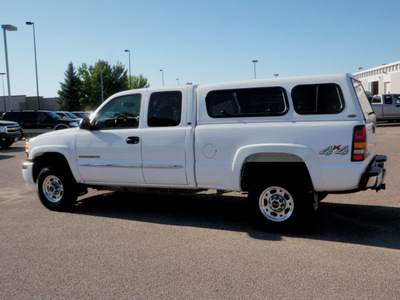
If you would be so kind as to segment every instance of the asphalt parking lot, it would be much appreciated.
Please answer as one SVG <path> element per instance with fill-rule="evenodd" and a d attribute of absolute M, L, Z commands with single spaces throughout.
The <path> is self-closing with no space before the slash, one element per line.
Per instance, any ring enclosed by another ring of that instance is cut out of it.
<path fill-rule="evenodd" d="M 0 299 L 400 299 L 400 124 L 383 124 L 378 127 L 378 153 L 388 155 L 386 191 L 369 191 L 346 195 L 330 195 L 321 203 L 319 216 L 311 229 L 286 234 L 261 231 L 252 224 L 251 216 L 245 213 L 245 198 L 239 194 L 233 193 L 220 197 L 210 194 L 189 195 L 132 193 L 128 194 L 92 191 L 80 199 L 78 207 L 73 211 L 66 213 L 51 212 L 40 204 L 34 188 L 24 184 L 21 173 L 21 165 L 24 160 L 24 142 L 18 142 L 9 149 L 0 151 Z"/>

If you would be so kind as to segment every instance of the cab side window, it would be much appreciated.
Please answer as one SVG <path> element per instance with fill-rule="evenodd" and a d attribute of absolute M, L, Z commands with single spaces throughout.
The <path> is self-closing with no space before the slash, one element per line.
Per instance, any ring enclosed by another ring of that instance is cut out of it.
<path fill-rule="evenodd" d="M 148 118 L 147 122 L 149 127 L 164 127 L 177 126 L 181 123 L 182 103 L 182 93 L 178 91 L 172 91 L 168 92 L 156 92 L 151 95 L 149 103 L 148 114 Z"/>
<path fill-rule="evenodd" d="M 35 123 L 37 121 L 36 114 L 32 112 L 24 112 L 20 114 L 20 121 L 27 123 Z"/>
<path fill-rule="evenodd" d="M 392 96 L 390 95 L 386 95 L 385 94 L 384 99 L 385 104 L 392 104 L 393 103 L 392 98 Z"/>
<path fill-rule="evenodd" d="M 135 94 L 133 95 L 128 95 L 119 97 L 112 100 L 105 105 L 97 114 L 91 123 L 94 129 L 104 130 L 111 129 L 137 128 L 139 124 L 140 110 L 141 98 L 141 94 Z"/>
<path fill-rule="evenodd" d="M 42 112 L 38 112 L 37 115 L 37 121 L 40 122 L 45 122 L 51 120 L 51 119 L 46 113 Z"/>

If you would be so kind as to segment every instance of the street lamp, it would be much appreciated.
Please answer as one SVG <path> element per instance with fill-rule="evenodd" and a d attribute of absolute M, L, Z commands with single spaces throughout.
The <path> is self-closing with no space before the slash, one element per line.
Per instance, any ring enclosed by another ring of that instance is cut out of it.
<path fill-rule="evenodd" d="M 130 89 L 132 88 L 131 85 L 131 61 L 130 50 L 126 50 L 124 51 L 129 53 L 129 85 Z"/>
<path fill-rule="evenodd" d="M 252 60 L 252 62 L 254 65 L 254 79 L 256 79 L 256 62 L 257 64 L 258 60 Z"/>
<path fill-rule="evenodd" d="M 178 84 L 179 86 L 180 84 L 179 78 L 176 79 Z"/>
<path fill-rule="evenodd" d="M 37 108 L 39 111 L 40 107 L 39 92 L 38 77 L 37 60 L 36 48 L 35 31 L 35 27 L 34 22 L 28 22 L 30 21 L 26 22 L 26 25 L 33 25 L 33 31 L 34 47 L 35 63 L 36 79 L 37 97 Z"/>
<path fill-rule="evenodd" d="M 12 108 L 11 92 L 10 87 L 10 80 L 8 60 L 7 42 L 6 35 L 6 31 L 17 31 L 17 27 L 12 25 L 6 24 L 8 25 L 3 25 L 1 26 L 3 30 L 4 38 L 5 51 L 6 63 L 7 81 L 8 89 L 9 105 L 9 109 L 11 112 Z"/>
<path fill-rule="evenodd" d="M 6 104 L 5 95 L 4 80 L 4 75 L 6 75 L 6 73 L 0 73 L 1 76 L 2 74 L 2 79 L 3 95 L 4 111 L 6 111 Z"/>
<path fill-rule="evenodd" d="M 103 77 L 102 66 L 107 64 L 103 61 L 100 61 L 100 69 L 101 85 L 101 98 L 103 103 L 104 101 L 103 85 Z"/>
<path fill-rule="evenodd" d="M 162 69 L 160 69 L 160 72 L 162 72 L 162 86 L 164 86 L 164 70 Z"/>
<path fill-rule="evenodd" d="M 280 74 L 276 73 L 273 75 L 277 78 L 279 75 Z"/>

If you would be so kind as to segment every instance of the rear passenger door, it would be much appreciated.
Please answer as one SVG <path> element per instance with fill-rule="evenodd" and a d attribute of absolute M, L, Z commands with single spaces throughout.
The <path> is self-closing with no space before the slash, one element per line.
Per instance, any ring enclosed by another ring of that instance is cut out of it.
<path fill-rule="evenodd" d="M 187 185 L 185 145 L 186 141 L 186 113 L 187 93 L 185 88 L 170 91 L 157 91 L 149 93 L 146 97 L 147 117 L 142 132 L 142 145 L 143 173 L 146 184 L 169 185 Z"/>

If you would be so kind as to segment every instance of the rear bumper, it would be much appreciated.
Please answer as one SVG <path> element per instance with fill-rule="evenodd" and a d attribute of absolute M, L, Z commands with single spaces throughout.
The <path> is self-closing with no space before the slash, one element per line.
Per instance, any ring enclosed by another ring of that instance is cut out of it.
<path fill-rule="evenodd" d="M 381 189 L 385 189 L 385 178 L 386 172 L 384 164 L 387 160 L 387 157 L 384 155 L 376 155 L 371 162 L 362 176 L 360 181 L 359 188 L 360 190 L 373 189 L 377 191 Z"/>

